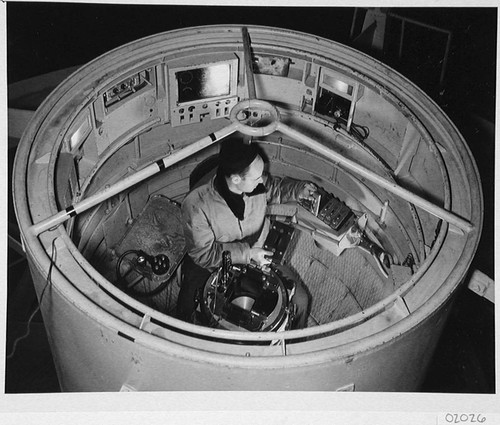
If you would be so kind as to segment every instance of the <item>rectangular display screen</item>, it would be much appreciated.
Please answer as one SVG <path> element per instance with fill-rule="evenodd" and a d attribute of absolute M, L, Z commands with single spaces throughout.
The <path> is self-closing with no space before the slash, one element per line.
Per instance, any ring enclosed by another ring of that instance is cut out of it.
<path fill-rule="evenodd" d="M 202 67 L 179 71 L 174 74 L 177 81 L 178 93 L 178 103 L 183 103 L 218 97 L 227 96 L 230 94 L 231 84 L 231 65 L 228 63 L 223 63 Z"/>

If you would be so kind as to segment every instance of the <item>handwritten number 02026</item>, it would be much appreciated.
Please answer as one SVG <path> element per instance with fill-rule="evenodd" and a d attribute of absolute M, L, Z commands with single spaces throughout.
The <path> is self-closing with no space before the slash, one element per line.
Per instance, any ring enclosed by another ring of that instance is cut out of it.
<path fill-rule="evenodd" d="M 455 414 L 447 413 L 445 416 L 445 421 L 448 423 L 452 423 L 456 424 L 461 423 L 483 423 L 486 421 L 486 417 L 485 417 L 480 414 Z"/>

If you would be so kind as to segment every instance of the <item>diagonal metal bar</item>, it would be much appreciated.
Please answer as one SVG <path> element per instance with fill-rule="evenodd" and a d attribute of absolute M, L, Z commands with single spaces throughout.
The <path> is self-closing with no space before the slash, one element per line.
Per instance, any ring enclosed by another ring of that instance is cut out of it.
<path fill-rule="evenodd" d="M 245 68 L 249 99 L 256 99 L 256 91 L 251 52 L 251 48 L 250 39 L 247 27 L 243 27 L 242 30 L 245 61 Z"/>
<path fill-rule="evenodd" d="M 420 208 L 445 221 L 467 232 L 470 232 L 475 228 L 470 222 L 443 208 L 388 180 L 375 173 L 355 162 L 341 155 L 322 145 L 313 139 L 280 122 L 279 122 L 277 130 L 321 154 L 335 163 L 356 173 L 361 176 Z"/>
<path fill-rule="evenodd" d="M 230 125 L 207 136 L 153 163 L 141 170 L 115 184 L 61 211 L 31 226 L 28 231 L 33 233 L 36 236 L 43 232 L 52 228 L 66 221 L 70 218 L 87 210 L 142 181 L 149 177 L 205 148 L 223 138 L 235 132 L 240 125 L 237 123 L 231 123 Z"/>

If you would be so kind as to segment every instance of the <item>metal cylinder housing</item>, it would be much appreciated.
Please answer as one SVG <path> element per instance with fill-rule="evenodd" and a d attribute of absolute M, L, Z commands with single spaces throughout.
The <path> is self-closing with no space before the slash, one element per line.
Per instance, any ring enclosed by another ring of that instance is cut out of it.
<path fill-rule="evenodd" d="M 399 274 L 377 291 L 371 290 L 359 307 L 338 307 L 336 313 L 305 329 L 279 332 L 242 332 L 208 328 L 176 320 L 166 297 L 148 304 L 123 292 L 112 281 L 109 262 L 122 235 L 136 222 L 147 203 L 162 196 L 178 204 L 189 190 L 189 177 L 199 164 L 216 153 L 219 140 L 249 92 L 241 25 L 186 28 L 141 39 L 114 50 L 85 65 L 59 85 L 41 105 L 21 139 L 14 166 L 13 190 L 16 212 L 62 389 L 66 391 L 245 390 L 417 391 L 444 324 L 456 290 L 464 280 L 477 247 L 482 226 L 483 205 L 479 174 L 467 145 L 449 118 L 426 94 L 391 68 L 354 49 L 308 34 L 268 27 L 247 26 L 252 48 L 256 97 L 277 107 L 277 117 L 291 132 L 272 126 L 269 134 L 254 135 L 265 151 L 272 174 L 313 181 L 344 201 L 352 209 L 366 214 L 373 237 L 390 250 Z M 371 172 L 436 205 L 471 225 L 466 228 L 450 223 L 349 168 L 294 138 L 294 131 L 319 142 L 321 148 L 363 165 Z M 119 184 L 123 180 L 166 158 L 171 158 L 210 135 L 205 148 L 167 165 L 166 169 L 116 193 L 84 212 L 72 207 Z M 182 93 L 180 78 L 213 66 L 227 78 L 227 85 L 194 98 Z M 357 278 L 360 289 L 373 288 L 366 282 L 385 282 L 370 265 L 347 251 L 346 260 L 353 262 L 344 276 Z M 38 233 L 36 224 L 65 210 L 69 220 Z M 353 130 L 362 126 L 370 129 L 367 138 L 355 137 Z M 337 118 L 322 101 L 337 102 Z M 307 274 L 319 269 L 319 263 L 303 266 Z M 324 287 L 309 289 L 317 301 Z M 412 270 L 403 265 L 409 253 L 413 259 Z"/>

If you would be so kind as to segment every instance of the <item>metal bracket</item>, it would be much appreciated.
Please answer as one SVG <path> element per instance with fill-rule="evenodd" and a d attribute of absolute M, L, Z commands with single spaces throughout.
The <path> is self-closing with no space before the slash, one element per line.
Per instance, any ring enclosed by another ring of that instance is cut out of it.
<path fill-rule="evenodd" d="M 485 298 L 491 302 L 495 304 L 494 297 L 494 280 L 490 278 L 482 272 L 476 269 L 472 273 L 468 284 L 468 288 L 480 296 Z"/>

